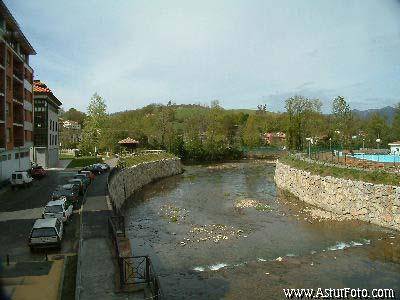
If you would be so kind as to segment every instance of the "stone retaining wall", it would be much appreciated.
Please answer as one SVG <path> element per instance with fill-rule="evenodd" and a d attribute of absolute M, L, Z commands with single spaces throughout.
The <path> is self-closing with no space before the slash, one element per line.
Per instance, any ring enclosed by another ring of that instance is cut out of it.
<path fill-rule="evenodd" d="M 362 182 L 328 176 L 321 176 L 312 174 L 306 171 L 294 168 L 277 161 L 275 173 L 275 181 L 278 188 L 289 192 L 301 200 L 305 202 L 341 216 L 349 218 L 357 219 L 393 229 L 400 230 L 400 187 Z"/>
<path fill-rule="evenodd" d="M 133 193 L 152 181 L 162 178 L 182 173 L 182 166 L 179 158 L 173 158 L 171 159 L 163 159 L 161 160 L 143 163 L 130 167 L 124 169 L 117 173 L 110 179 L 108 184 L 109 194 L 114 204 L 117 209 L 121 208 L 127 198 L 134 194 Z"/>

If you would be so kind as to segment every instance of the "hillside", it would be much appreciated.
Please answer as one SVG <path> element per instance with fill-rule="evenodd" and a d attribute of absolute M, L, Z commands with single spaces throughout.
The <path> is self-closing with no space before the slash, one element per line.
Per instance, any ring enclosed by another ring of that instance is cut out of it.
<path fill-rule="evenodd" d="M 367 118 L 373 114 L 377 113 L 378 114 L 386 119 L 390 125 L 393 121 L 393 120 L 396 110 L 397 109 L 391 106 L 387 106 L 379 109 L 377 109 L 359 110 L 355 109 L 352 112 L 356 115 L 362 118 Z"/>

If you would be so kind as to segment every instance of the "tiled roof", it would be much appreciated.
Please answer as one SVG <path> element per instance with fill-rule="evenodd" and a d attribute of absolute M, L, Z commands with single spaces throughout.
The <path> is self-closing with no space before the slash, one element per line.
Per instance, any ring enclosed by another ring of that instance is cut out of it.
<path fill-rule="evenodd" d="M 129 137 L 127 138 L 122 140 L 117 143 L 119 144 L 139 144 L 139 142 Z"/>
<path fill-rule="evenodd" d="M 39 80 L 34 80 L 33 87 L 33 88 L 34 93 L 47 93 L 52 94 L 52 91 L 47 87 L 45 83 L 44 83 Z"/>

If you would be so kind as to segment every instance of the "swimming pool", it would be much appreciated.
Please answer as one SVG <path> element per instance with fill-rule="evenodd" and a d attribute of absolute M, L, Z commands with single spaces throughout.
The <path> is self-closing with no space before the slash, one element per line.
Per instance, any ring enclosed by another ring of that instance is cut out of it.
<path fill-rule="evenodd" d="M 352 156 L 359 159 L 362 159 L 377 162 L 397 163 L 400 163 L 400 157 L 399 155 L 379 154 L 368 154 L 356 153 Z"/>

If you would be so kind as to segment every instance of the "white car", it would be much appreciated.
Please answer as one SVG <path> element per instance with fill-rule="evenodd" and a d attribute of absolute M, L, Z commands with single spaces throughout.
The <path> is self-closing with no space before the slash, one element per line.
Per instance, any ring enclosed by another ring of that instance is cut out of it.
<path fill-rule="evenodd" d="M 13 189 L 18 186 L 30 186 L 32 183 L 33 179 L 27 171 L 16 171 L 11 174 L 10 181 L 12 189 Z"/>
<path fill-rule="evenodd" d="M 30 234 L 28 243 L 31 250 L 38 248 L 42 248 L 55 247 L 59 249 L 61 248 L 61 244 L 63 237 L 63 233 L 64 229 L 63 224 L 58 218 L 49 218 L 47 219 L 37 219 L 34 224 Z"/>
<path fill-rule="evenodd" d="M 66 222 L 69 219 L 73 212 L 73 205 L 67 202 L 67 198 L 63 197 L 62 198 L 48 202 L 43 211 L 42 216 L 44 218 L 57 218 L 61 220 L 62 222 Z"/>

